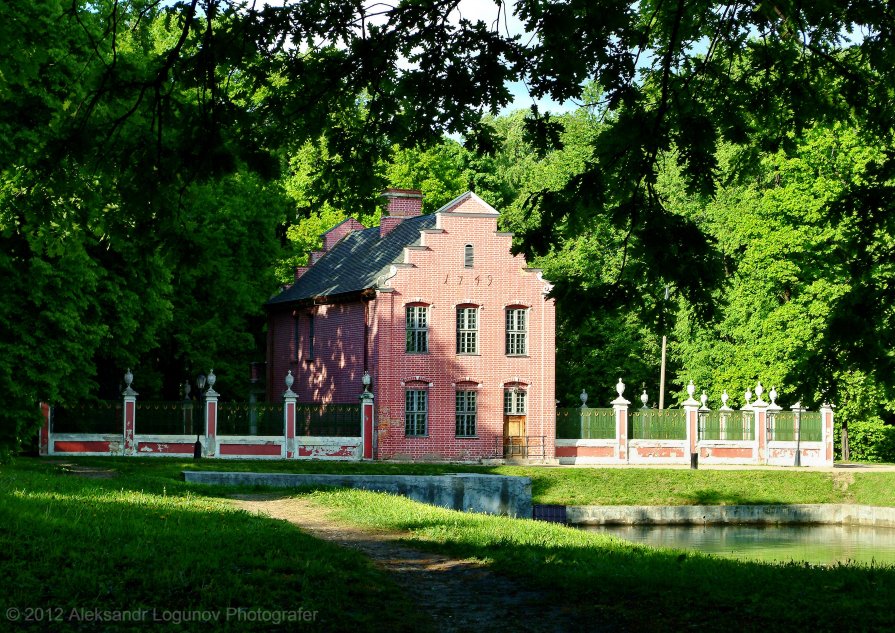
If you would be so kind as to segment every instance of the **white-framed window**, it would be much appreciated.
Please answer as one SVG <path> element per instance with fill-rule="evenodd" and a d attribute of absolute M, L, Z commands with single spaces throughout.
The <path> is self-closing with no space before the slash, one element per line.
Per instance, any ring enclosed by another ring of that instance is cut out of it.
<path fill-rule="evenodd" d="M 457 327 L 456 340 L 457 344 L 456 348 L 457 354 L 477 354 L 478 322 L 477 317 L 478 311 L 478 307 L 462 307 L 457 309 Z"/>
<path fill-rule="evenodd" d="M 406 306 L 406 352 L 411 353 L 428 353 L 428 306 Z"/>
<path fill-rule="evenodd" d="M 464 268 L 473 268 L 474 264 L 474 250 L 472 244 L 466 244 L 464 250 Z"/>
<path fill-rule="evenodd" d="M 528 310 L 525 308 L 510 308 L 506 310 L 506 355 L 527 355 L 527 320 Z"/>
<path fill-rule="evenodd" d="M 456 393 L 456 437 L 472 437 L 476 436 L 477 401 L 477 395 L 476 391 L 466 390 L 458 390 Z"/>
<path fill-rule="evenodd" d="M 524 390 L 516 388 L 509 388 L 504 391 L 504 415 L 526 415 L 526 398 L 527 394 Z"/>
<path fill-rule="evenodd" d="M 428 398 L 428 391 L 420 389 L 409 389 L 405 391 L 405 435 L 410 436 L 423 436 L 427 435 Z"/>

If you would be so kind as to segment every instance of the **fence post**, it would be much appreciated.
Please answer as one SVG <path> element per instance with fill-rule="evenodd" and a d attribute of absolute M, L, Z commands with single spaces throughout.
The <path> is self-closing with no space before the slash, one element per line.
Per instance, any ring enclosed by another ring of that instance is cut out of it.
<path fill-rule="evenodd" d="M 209 386 L 205 394 L 205 412 L 206 430 L 205 457 L 216 457 L 216 451 L 217 419 L 218 405 L 218 398 L 220 394 L 213 389 L 216 379 L 212 368 L 207 377 L 207 381 Z"/>
<path fill-rule="evenodd" d="M 763 388 L 759 380 L 755 389 L 756 401 L 750 405 L 755 413 L 755 417 L 757 445 L 757 462 L 760 464 L 763 460 L 766 465 L 769 457 L 768 448 L 767 419 L 767 409 L 770 404 L 761 399 Z M 764 456 L 762 461 L 762 455 Z"/>
<path fill-rule="evenodd" d="M 51 408 L 49 404 L 41 402 L 40 405 L 41 413 L 43 420 L 39 436 L 39 455 L 44 456 L 49 455 L 50 439 L 50 432 L 51 434 L 50 424 Z"/>
<path fill-rule="evenodd" d="M 686 420 L 686 435 L 687 445 L 690 457 L 690 467 L 694 469 L 698 468 L 698 414 L 700 402 L 693 398 L 696 388 L 691 379 L 687 387 L 688 398 L 683 404 Z"/>
<path fill-rule="evenodd" d="M 620 462 L 624 463 L 628 463 L 628 406 L 631 403 L 623 397 L 625 386 L 620 377 L 616 387 L 618 395 L 612 402 L 615 418 L 617 446 L 617 457 Z"/>
<path fill-rule="evenodd" d="M 132 389 L 133 375 L 129 367 L 124 377 L 126 388 L 123 393 L 123 451 L 124 455 L 137 455 L 137 448 L 135 440 L 135 420 L 136 396 L 139 394 Z"/>
<path fill-rule="evenodd" d="M 833 466 L 834 462 L 834 449 L 833 445 L 834 429 L 834 416 L 833 407 L 830 403 L 824 402 L 819 409 L 822 417 L 822 440 L 824 448 L 823 460 L 824 466 Z"/>
<path fill-rule="evenodd" d="M 286 459 L 294 458 L 296 453 L 295 440 L 296 408 L 297 394 L 290 389 L 294 382 L 294 378 L 289 370 L 285 379 L 285 383 L 288 389 L 283 393 L 284 403 L 284 432 L 285 440 L 284 444 L 283 455 Z"/>
<path fill-rule="evenodd" d="M 361 407 L 361 429 L 362 433 L 361 450 L 360 458 L 373 460 L 374 454 L 374 395 L 369 389 L 371 382 L 371 378 L 368 372 L 365 370 L 362 380 L 364 387 L 364 392 L 360 395 Z"/>

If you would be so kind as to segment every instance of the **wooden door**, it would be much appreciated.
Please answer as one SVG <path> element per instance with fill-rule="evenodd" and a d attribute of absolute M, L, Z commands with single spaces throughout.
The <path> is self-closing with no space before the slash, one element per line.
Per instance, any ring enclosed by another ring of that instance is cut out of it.
<path fill-rule="evenodd" d="M 505 415 L 504 428 L 504 442 L 505 446 L 504 457 L 525 457 L 525 435 L 526 415 Z"/>

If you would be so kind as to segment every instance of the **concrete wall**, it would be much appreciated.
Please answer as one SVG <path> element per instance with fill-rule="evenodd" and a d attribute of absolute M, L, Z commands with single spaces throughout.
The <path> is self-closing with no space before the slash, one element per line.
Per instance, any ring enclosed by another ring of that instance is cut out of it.
<path fill-rule="evenodd" d="M 895 528 L 895 508 L 852 505 L 846 504 L 794 504 L 788 505 L 677 506 L 570 506 L 566 508 L 566 516 L 569 524 L 598 525 L 620 524 L 624 525 L 647 524 L 667 525 L 732 524 L 840 524 Z"/>
<path fill-rule="evenodd" d="M 184 480 L 190 483 L 221 485 L 232 485 L 286 487 L 305 487 L 322 486 L 355 488 L 401 495 L 420 502 L 456 510 L 530 518 L 532 514 L 531 478 L 466 473 L 434 476 L 390 475 L 329 475 L 183 471 Z"/>

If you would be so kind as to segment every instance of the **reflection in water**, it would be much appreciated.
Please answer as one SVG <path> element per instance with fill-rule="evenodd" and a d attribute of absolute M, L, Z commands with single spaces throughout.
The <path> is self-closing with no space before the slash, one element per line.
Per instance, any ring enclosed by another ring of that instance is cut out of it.
<path fill-rule="evenodd" d="M 742 559 L 783 562 L 797 561 L 820 565 L 853 562 L 881 565 L 895 565 L 895 529 L 831 525 L 788 526 L 707 525 L 703 526 L 585 526 L 588 531 L 598 531 L 634 542 L 657 547 L 665 547 L 700 551 L 704 553 Z"/>

